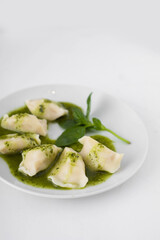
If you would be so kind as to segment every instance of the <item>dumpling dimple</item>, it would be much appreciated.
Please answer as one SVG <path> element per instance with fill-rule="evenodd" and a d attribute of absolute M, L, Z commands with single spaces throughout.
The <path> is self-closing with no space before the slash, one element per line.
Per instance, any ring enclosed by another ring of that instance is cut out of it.
<path fill-rule="evenodd" d="M 83 146 L 83 147 L 80 153 L 79 153 L 83 158 L 85 162 L 88 167 L 89 168 L 94 171 L 106 171 L 112 173 L 116 172 L 120 167 L 121 159 L 122 161 L 123 154 L 116 153 L 97 141 L 88 136 L 84 136 L 78 140 Z"/>
<path fill-rule="evenodd" d="M 47 132 L 47 121 L 44 119 L 39 119 L 35 116 L 27 113 L 19 113 L 21 114 L 16 114 L 9 117 L 7 114 L 3 117 L 1 122 L 1 126 L 6 129 L 18 132 L 24 132 L 35 133 L 44 136 L 46 136 Z"/>
<path fill-rule="evenodd" d="M 88 180 L 88 179 L 85 174 L 85 166 L 82 157 L 75 151 L 71 148 L 65 147 L 58 161 L 51 171 L 48 177 L 55 185 L 66 188 L 82 188 L 87 184 Z"/>
<path fill-rule="evenodd" d="M 52 121 L 68 113 L 68 110 L 64 109 L 59 103 L 49 100 L 45 99 L 38 99 L 36 100 L 30 100 L 26 101 L 26 104 L 31 113 L 38 117 L 46 119 L 50 121 Z"/>
<path fill-rule="evenodd" d="M 61 150 L 61 148 L 51 144 L 45 144 L 38 147 L 33 148 L 22 152 L 22 159 L 23 159 L 19 166 L 19 171 L 27 175 L 32 176 L 36 175 L 39 171 L 45 170 L 50 165 L 52 161 L 54 161 L 57 155 Z"/>
<path fill-rule="evenodd" d="M 0 153 L 3 154 L 13 154 L 22 151 L 23 149 L 30 148 L 34 147 L 41 144 L 41 140 L 39 139 L 39 135 L 37 134 L 33 134 L 29 133 L 27 134 L 11 134 L 5 135 L 0 137 Z"/>

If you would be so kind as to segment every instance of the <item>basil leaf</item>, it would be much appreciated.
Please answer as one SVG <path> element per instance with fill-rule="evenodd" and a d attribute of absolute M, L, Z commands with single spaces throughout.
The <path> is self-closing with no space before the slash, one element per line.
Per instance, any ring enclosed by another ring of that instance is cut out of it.
<path fill-rule="evenodd" d="M 73 115 L 74 119 L 77 123 L 77 125 L 85 125 L 87 127 L 92 125 L 92 124 L 86 117 L 83 113 L 82 110 L 81 110 L 77 108 L 73 108 Z"/>
<path fill-rule="evenodd" d="M 61 127 L 65 129 L 73 127 L 73 126 L 77 125 L 76 121 L 72 119 L 65 119 L 58 121 L 58 123 Z"/>
<path fill-rule="evenodd" d="M 120 136 L 111 130 L 105 127 L 102 123 L 98 118 L 93 118 L 92 121 L 93 119 L 93 124 L 94 124 L 93 128 L 97 130 L 99 130 L 106 131 L 110 133 L 119 139 L 127 143 L 128 144 L 132 143 L 131 142 Z"/>
<path fill-rule="evenodd" d="M 77 125 L 77 121 L 75 119 L 73 115 L 73 112 L 77 110 L 74 109 L 77 109 L 82 112 L 81 108 L 75 105 L 68 103 L 62 103 L 64 102 L 60 103 L 68 110 L 68 114 L 61 117 L 56 120 L 59 125 L 63 128 L 66 129 Z"/>
<path fill-rule="evenodd" d="M 85 135 L 86 128 L 83 126 L 74 126 L 74 127 L 66 129 L 58 138 L 55 143 L 56 145 L 60 147 L 65 146 L 71 145 L 72 144 L 78 141 L 78 139 Z"/>
<path fill-rule="evenodd" d="M 94 128 L 97 130 L 106 130 L 106 128 L 101 122 L 98 118 L 94 118 L 92 119 L 94 126 Z"/>
<path fill-rule="evenodd" d="M 88 97 L 87 100 L 87 108 L 86 117 L 89 121 L 89 117 L 91 109 L 91 100 L 92 92 L 91 92 Z"/>

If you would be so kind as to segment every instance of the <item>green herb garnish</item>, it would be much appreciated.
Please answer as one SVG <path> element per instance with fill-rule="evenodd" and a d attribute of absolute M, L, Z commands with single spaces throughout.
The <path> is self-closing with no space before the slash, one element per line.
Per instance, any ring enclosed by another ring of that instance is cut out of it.
<path fill-rule="evenodd" d="M 92 118 L 92 123 L 90 120 L 91 103 L 91 99 L 92 93 L 90 93 L 87 99 L 87 105 L 86 116 L 83 112 L 82 109 L 76 106 L 73 106 L 71 107 L 69 115 L 65 117 L 66 119 L 62 121 L 63 127 L 67 129 L 59 136 L 55 143 L 58 146 L 67 146 L 76 143 L 78 140 L 80 138 L 86 134 L 87 130 L 91 130 L 106 131 L 110 133 L 119 139 L 125 142 L 126 143 L 130 144 L 130 141 L 127 140 L 117 134 L 111 130 L 105 127 L 102 123 L 98 118 Z M 61 126 L 61 121 L 60 124 Z"/>
<path fill-rule="evenodd" d="M 89 117 L 91 109 L 91 100 L 92 92 L 91 92 L 88 97 L 87 100 L 87 106 L 86 117 L 89 121 Z"/>
<path fill-rule="evenodd" d="M 78 141 L 78 139 L 85 135 L 86 130 L 85 126 L 75 126 L 70 128 L 69 128 L 64 131 L 59 137 L 56 141 L 55 144 L 60 147 L 61 146 L 67 146 L 72 144 Z"/>
<path fill-rule="evenodd" d="M 116 137 L 121 140 L 129 144 L 131 143 L 131 142 L 116 134 L 116 133 L 109 129 L 104 126 L 101 121 L 97 118 L 93 118 L 92 120 L 94 125 L 93 128 L 97 130 L 104 131 L 108 131 L 109 132 Z"/>
<path fill-rule="evenodd" d="M 77 125 L 82 125 L 86 127 L 86 128 L 92 126 L 92 124 L 89 120 L 80 109 L 76 108 L 73 108 L 73 116 Z"/>

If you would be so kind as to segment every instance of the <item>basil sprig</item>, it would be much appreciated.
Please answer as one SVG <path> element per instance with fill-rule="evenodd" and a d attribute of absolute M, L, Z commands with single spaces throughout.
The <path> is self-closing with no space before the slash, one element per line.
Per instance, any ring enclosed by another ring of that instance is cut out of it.
<path fill-rule="evenodd" d="M 92 93 L 90 93 L 87 99 L 87 105 L 86 116 L 80 108 L 76 107 L 72 107 L 72 118 L 70 119 L 65 119 L 67 120 L 63 122 L 63 127 L 67 128 L 66 129 L 58 138 L 55 143 L 58 146 L 68 146 L 72 144 L 77 142 L 79 138 L 83 137 L 89 129 L 90 130 L 107 131 L 119 139 L 123 141 L 128 144 L 132 143 L 117 134 L 111 130 L 105 127 L 102 123 L 98 118 L 92 118 L 92 121 L 90 121 L 91 101 Z"/>
<path fill-rule="evenodd" d="M 92 118 L 93 124 L 94 125 L 93 128 L 100 131 L 106 131 L 110 133 L 119 139 L 127 143 L 128 144 L 132 143 L 131 142 L 120 136 L 111 130 L 105 127 L 102 123 L 98 118 Z"/>

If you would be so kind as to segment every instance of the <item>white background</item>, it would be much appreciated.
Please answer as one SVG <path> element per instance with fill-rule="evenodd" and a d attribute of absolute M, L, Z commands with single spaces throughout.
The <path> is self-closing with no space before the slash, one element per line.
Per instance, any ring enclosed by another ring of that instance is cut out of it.
<path fill-rule="evenodd" d="M 14 91 L 30 86 L 49 83 L 60 83 L 79 84 L 101 88 L 107 92 L 124 100 L 138 113 L 146 125 L 149 136 L 149 151 L 144 165 L 134 177 L 120 187 L 98 196 L 72 200 L 58 200 L 41 198 L 26 194 L 10 187 L 0 181 L 0 239 L 7 240 L 49 239 L 62 240 L 94 240 L 98 239 L 123 240 L 160 239 L 160 158 L 160 110 L 159 106 L 160 98 L 160 35 L 159 28 L 160 16 L 159 12 L 160 6 L 159 1 L 146 1 L 142 0 L 128 1 L 61 1 L 19 1 L 0 0 L 0 94 L 1 98 Z"/>

